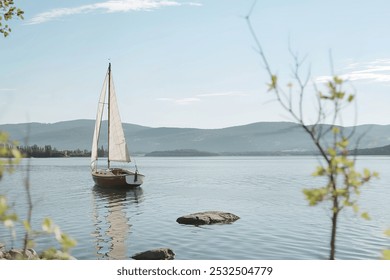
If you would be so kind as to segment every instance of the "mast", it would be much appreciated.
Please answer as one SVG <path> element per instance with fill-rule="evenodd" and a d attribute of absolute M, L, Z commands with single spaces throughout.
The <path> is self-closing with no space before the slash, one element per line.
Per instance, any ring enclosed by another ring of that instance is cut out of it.
<path fill-rule="evenodd" d="M 111 63 L 109 63 L 108 74 L 108 145 L 107 152 L 108 150 L 107 158 L 107 162 L 108 170 L 110 167 L 110 163 L 109 156 L 110 150 L 109 152 L 110 142 L 110 101 L 111 97 L 110 93 L 111 87 Z"/>

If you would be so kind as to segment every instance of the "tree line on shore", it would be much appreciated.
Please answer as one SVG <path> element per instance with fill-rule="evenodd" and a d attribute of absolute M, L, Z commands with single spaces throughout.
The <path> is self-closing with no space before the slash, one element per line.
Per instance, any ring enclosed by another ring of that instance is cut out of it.
<path fill-rule="evenodd" d="M 35 144 L 31 146 L 18 146 L 17 149 L 22 153 L 23 157 L 49 158 L 54 157 L 90 157 L 92 152 L 85 149 L 83 150 L 78 149 L 72 150 L 59 150 L 51 145 L 39 146 Z M 98 149 L 98 157 L 104 157 L 107 153 L 103 146 Z"/>

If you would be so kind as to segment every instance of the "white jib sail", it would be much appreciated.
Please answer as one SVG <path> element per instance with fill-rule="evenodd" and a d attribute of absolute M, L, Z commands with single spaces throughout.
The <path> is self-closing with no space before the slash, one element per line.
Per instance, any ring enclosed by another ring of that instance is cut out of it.
<path fill-rule="evenodd" d="M 108 74 L 107 74 L 104 81 L 103 86 L 99 100 L 98 105 L 97 115 L 96 118 L 95 127 L 92 144 L 91 155 L 91 167 L 96 170 L 96 163 L 98 156 L 98 146 L 99 136 L 101 125 L 103 113 L 105 99 L 107 88 Z"/>
<path fill-rule="evenodd" d="M 113 82 L 112 73 L 110 76 L 110 114 L 109 112 L 110 120 L 110 125 L 109 132 L 110 130 L 109 141 L 109 160 L 112 161 L 126 162 L 130 162 L 130 158 L 125 138 L 120 116 L 118 106 L 115 90 Z"/>

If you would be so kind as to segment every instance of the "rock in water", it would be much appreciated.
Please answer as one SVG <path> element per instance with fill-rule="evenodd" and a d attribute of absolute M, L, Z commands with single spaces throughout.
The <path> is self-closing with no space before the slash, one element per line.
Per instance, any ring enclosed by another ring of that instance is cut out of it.
<path fill-rule="evenodd" d="M 3 252 L 0 255 L 0 259 L 17 260 L 38 260 L 39 258 L 38 254 L 36 253 L 34 249 L 27 249 L 25 252 L 21 249 L 11 249 L 11 250 Z"/>
<path fill-rule="evenodd" d="M 155 249 L 146 251 L 133 255 L 132 258 L 138 260 L 173 260 L 175 256 L 174 252 L 171 249 L 167 248 L 158 248 L 160 249 Z"/>
<path fill-rule="evenodd" d="M 226 224 L 231 223 L 241 218 L 231 213 L 224 212 L 220 211 L 205 211 L 207 212 L 202 212 L 186 215 L 178 218 L 176 221 L 181 224 L 202 225 L 219 223 Z"/>

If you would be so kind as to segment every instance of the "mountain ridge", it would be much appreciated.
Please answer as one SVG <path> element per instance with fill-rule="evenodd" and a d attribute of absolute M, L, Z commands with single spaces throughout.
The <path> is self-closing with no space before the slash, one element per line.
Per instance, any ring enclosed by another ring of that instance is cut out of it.
<path fill-rule="evenodd" d="M 131 153 L 149 153 L 155 151 L 190 149 L 214 153 L 232 152 L 230 153 L 256 152 L 301 151 L 313 151 L 315 148 L 308 136 L 298 124 L 290 122 L 258 122 L 249 124 L 213 129 L 166 127 L 149 127 L 125 122 L 123 126 L 128 145 Z M 22 145 L 36 145 L 40 146 L 49 145 L 61 150 L 72 149 L 90 150 L 95 122 L 94 120 L 82 119 L 51 123 L 36 123 L 4 124 L 0 126 L 0 131 L 7 131 L 10 135 L 11 139 L 16 140 Z M 354 127 L 343 127 L 344 133 L 349 133 L 355 128 L 355 133 L 351 141 L 351 148 L 358 142 L 359 137 L 363 136 L 359 143 L 358 149 L 370 149 L 390 145 L 390 125 L 369 125 L 365 124 Z M 107 122 L 103 121 L 99 146 L 106 145 L 107 139 L 106 129 Z"/>

